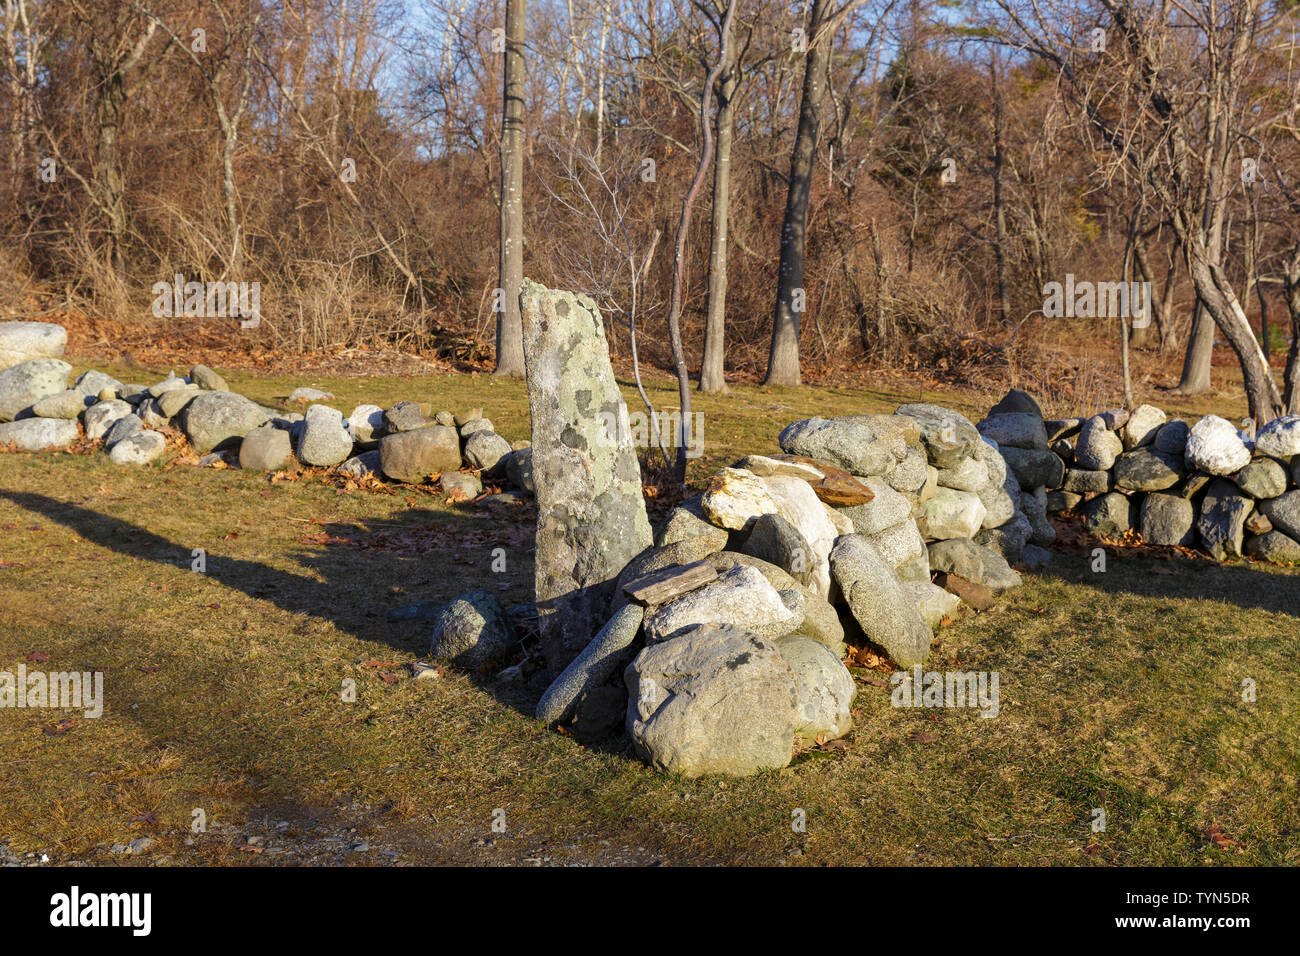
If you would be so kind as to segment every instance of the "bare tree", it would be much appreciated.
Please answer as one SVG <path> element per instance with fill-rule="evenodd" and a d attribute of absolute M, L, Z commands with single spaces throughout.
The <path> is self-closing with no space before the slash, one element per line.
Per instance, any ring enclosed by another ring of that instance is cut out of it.
<path fill-rule="evenodd" d="M 526 0 L 506 0 L 505 47 L 503 59 L 500 216 L 496 352 L 495 375 L 516 377 L 524 374 L 523 333 L 518 291 L 523 277 L 523 198 L 522 194 L 524 151 L 523 143 Z"/>

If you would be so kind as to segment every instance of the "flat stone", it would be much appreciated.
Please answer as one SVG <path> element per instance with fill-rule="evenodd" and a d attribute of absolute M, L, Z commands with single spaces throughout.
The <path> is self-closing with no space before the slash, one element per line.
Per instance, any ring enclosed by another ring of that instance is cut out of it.
<path fill-rule="evenodd" d="M 364 452 L 350 458 L 338 466 L 338 473 L 358 479 L 381 476 L 379 451 L 376 449 Z"/>
<path fill-rule="evenodd" d="M 1115 487 L 1122 489 L 1151 492 L 1167 490 L 1178 484 L 1186 474 L 1182 459 L 1150 447 L 1136 447 L 1133 451 L 1126 452 L 1117 458 L 1114 468 Z"/>
<path fill-rule="evenodd" d="M 932 543 L 929 547 L 929 559 L 932 570 L 953 574 L 982 585 L 995 595 L 1019 586 L 1022 582 L 1019 574 L 1012 569 L 1000 553 L 964 538 L 956 538 Z"/>
<path fill-rule="evenodd" d="M 1065 475 L 1065 465 L 1051 450 L 1025 449 L 1010 447 L 1001 448 L 1001 453 L 1008 466 L 1014 473 L 1022 489 L 1030 489 L 1042 487 L 1056 488 L 1061 486 Z"/>
<path fill-rule="evenodd" d="M 229 391 L 226 381 L 218 374 L 206 365 L 200 364 L 192 367 L 189 374 L 190 381 L 202 389 L 214 391 Z"/>
<path fill-rule="evenodd" d="M 840 509 L 840 513 L 849 518 L 856 533 L 867 535 L 876 534 L 912 516 L 912 505 L 906 497 L 891 487 L 886 480 L 879 477 L 867 477 L 862 480 L 872 492 L 874 499 L 863 504 Z"/>
<path fill-rule="evenodd" d="M 990 471 L 985 462 L 972 456 L 954 468 L 946 469 L 937 469 L 937 482 L 938 486 L 977 494 L 990 483 Z"/>
<path fill-rule="evenodd" d="M 656 606 L 668 603 L 689 592 L 716 581 L 718 575 L 716 569 L 705 559 L 686 565 L 674 565 L 651 572 L 622 584 L 621 590 L 641 605 Z"/>
<path fill-rule="evenodd" d="M 144 430 L 144 425 L 139 417 L 127 416 L 117 421 L 104 435 L 104 444 L 106 448 L 110 448 L 119 442 Z"/>
<path fill-rule="evenodd" d="M 76 419 L 90 403 L 86 395 L 74 389 L 68 389 L 40 399 L 31 406 L 31 413 L 37 417 L 60 419 Z"/>
<path fill-rule="evenodd" d="M 1048 513 L 1057 513 L 1071 511 L 1077 508 L 1083 500 L 1083 496 L 1077 493 L 1061 490 L 1048 491 L 1046 504 Z"/>
<path fill-rule="evenodd" d="M 695 538 L 703 539 L 710 547 L 712 551 L 720 551 L 727 547 L 729 536 L 728 531 L 713 524 L 705 518 L 700 502 L 700 498 L 697 496 L 685 501 L 670 512 L 655 533 L 654 542 L 657 547 L 663 547 L 683 540 Z"/>
<path fill-rule="evenodd" d="M 431 406 L 427 403 L 403 401 L 384 411 L 383 416 L 386 429 L 390 433 L 396 433 L 416 430 L 438 424 L 448 427 L 445 423 L 436 422 L 431 416 Z"/>
<path fill-rule="evenodd" d="M 1077 468 L 1071 468 L 1066 472 L 1062 485 L 1062 490 L 1078 494 L 1100 494 L 1113 490 L 1113 478 L 1110 470 L 1093 470 Z"/>
<path fill-rule="evenodd" d="M 1080 418 L 1052 419 L 1044 422 L 1045 427 L 1048 437 L 1049 443 L 1071 438 L 1077 435 L 1081 430 L 1084 420 Z"/>
<path fill-rule="evenodd" d="M 713 583 L 692 591 L 656 609 L 646 616 L 644 627 L 647 643 L 653 643 L 669 639 L 682 629 L 695 625 L 733 625 L 753 634 L 774 638 L 793 632 L 803 620 L 785 605 L 778 593 L 761 573 L 747 566 L 736 566 L 725 572 Z"/>
<path fill-rule="evenodd" d="M 312 387 L 302 386 L 294 389 L 287 398 L 290 403 L 303 403 L 324 402 L 334 399 L 334 394 Z"/>
<path fill-rule="evenodd" d="M 890 470 L 906 456 L 906 444 L 898 433 L 876 427 L 866 421 L 811 418 L 791 423 L 778 436 L 779 445 L 787 453 L 830 463 L 858 476 L 881 475 Z"/>
<path fill-rule="evenodd" d="M 1249 538 L 1245 543 L 1246 554 L 1271 563 L 1283 565 L 1300 564 L 1300 543 L 1280 531 L 1273 531 L 1262 535 Z"/>
<path fill-rule="evenodd" d="M 439 480 L 440 488 L 450 501 L 464 501 L 476 498 L 482 491 L 482 483 L 478 476 L 471 473 L 456 471 L 442 473 Z"/>
<path fill-rule="evenodd" d="M 941 571 L 935 574 L 934 583 L 951 593 L 968 606 L 977 611 L 985 611 L 992 607 L 995 601 L 993 593 L 985 586 L 953 572 Z"/>

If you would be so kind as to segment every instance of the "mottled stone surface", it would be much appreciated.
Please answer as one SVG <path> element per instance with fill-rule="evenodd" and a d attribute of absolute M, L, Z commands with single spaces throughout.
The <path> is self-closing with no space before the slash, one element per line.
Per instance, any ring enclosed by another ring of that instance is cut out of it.
<path fill-rule="evenodd" d="M 0 372 L 0 422 L 12 421 L 42 398 L 64 391 L 71 366 L 62 360 L 53 358 L 37 358 L 20 363 Z"/>
<path fill-rule="evenodd" d="M 552 673 L 558 676 L 605 623 L 617 577 L 629 560 L 651 544 L 652 534 L 645 508 L 638 460 L 627 428 L 609 429 L 609 421 L 625 422 L 627 413 L 610 364 L 602 320 L 592 300 L 525 280 L 520 292 L 532 433 L 531 460 L 538 510 L 535 581 L 541 644 Z"/>

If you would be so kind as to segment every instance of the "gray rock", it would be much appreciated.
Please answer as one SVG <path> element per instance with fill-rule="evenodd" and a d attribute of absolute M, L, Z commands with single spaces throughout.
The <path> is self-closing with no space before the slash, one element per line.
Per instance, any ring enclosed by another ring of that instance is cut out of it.
<path fill-rule="evenodd" d="M 439 483 L 443 493 L 452 498 L 472 499 L 478 496 L 482 491 L 482 483 L 478 476 L 465 472 L 456 471 L 452 472 L 445 472 L 441 475 Z"/>
<path fill-rule="evenodd" d="M 1209 415 L 1199 420 L 1191 429 L 1185 451 L 1185 458 L 1189 468 L 1217 476 L 1225 476 L 1235 473 L 1250 463 L 1251 455 L 1235 427 L 1219 416 Z"/>
<path fill-rule="evenodd" d="M 483 418 L 476 418 L 467 421 L 459 426 L 459 432 L 462 438 L 467 438 L 474 434 L 482 432 L 494 432 L 493 424 L 489 419 Z"/>
<path fill-rule="evenodd" d="M 882 556 L 896 571 L 902 579 L 912 578 L 929 580 L 928 557 L 925 542 L 914 520 L 908 518 L 875 534 L 864 535 L 878 550 Z"/>
<path fill-rule="evenodd" d="M 1060 487 L 1065 477 L 1065 466 L 1061 459 L 1049 450 L 1029 449 L 1007 447 L 1001 449 L 1001 454 L 1022 488 Z"/>
<path fill-rule="evenodd" d="M 58 359 L 63 356 L 67 339 L 66 330 L 62 326 L 52 323 L 25 321 L 0 321 L 0 371 L 34 359 L 51 358 Z"/>
<path fill-rule="evenodd" d="M 1044 424 L 1048 435 L 1049 443 L 1072 438 L 1079 433 L 1084 422 L 1082 418 L 1070 418 L 1066 419 L 1047 420 Z"/>
<path fill-rule="evenodd" d="M 268 423 L 253 429 L 241 441 L 239 449 L 239 464 L 242 469 L 271 471 L 284 468 L 289 462 L 292 452 L 289 432 L 274 427 Z"/>
<path fill-rule="evenodd" d="M 800 594 L 803 620 L 792 632 L 822 643 L 838 660 L 845 653 L 844 628 L 834 607 L 822 596 L 796 583 L 790 588 L 777 591 L 783 598 L 793 592 Z"/>
<path fill-rule="evenodd" d="M 1069 469 L 1074 463 L 1074 445 L 1072 441 L 1068 439 L 1060 439 L 1050 443 L 1050 449 Z"/>
<path fill-rule="evenodd" d="M 866 535 L 876 534 L 912 516 L 912 504 L 905 496 L 892 488 L 885 479 L 866 475 L 860 479 L 871 489 L 875 497 L 865 504 L 836 509 L 843 515 L 849 518 L 856 533 Z"/>
<path fill-rule="evenodd" d="M 441 410 L 434 415 L 433 420 L 435 424 L 451 427 L 459 427 L 457 423 L 457 417 L 449 411 Z"/>
<path fill-rule="evenodd" d="M 168 391 L 154 401 L 161 416 L 168 420 L 177 417 L 184 409 L 200 392 L 199 387 L 187 386 L 182 388 L 174 389 Z"/>
<path fill-rule="evenodd" d="M 190 384 L 185 378 L 176 376 L 169 372 L 167 378 L 149 387 L 147 391 L 150 397 L 158 398 L 165 394 L 169 391 L 188 387 Z"/>
<path fill-rule="evenodd" d="M 822 644 L 803 636 L 793 635 L 776 640 L 776 647 L 789 664 L 795 675 L 800 723 L 795 735 L 801 740 L 809 743 L 829 739 L 839 739 L 852 729 L 851 705 L 856 695 L 856 683 L 841 660 Z"/>
<path fill-rule="evenodd" d="M 917 527 L 926 540 L 940 540 L 957 537 L 971 538 L 981 530 L 987 512 L 978 495 L 946 488 L 939 488 L 933 497 L 924 504 L 923 513 L 917 519 Z"/>
<path fill-rule="evenodd" d="M 883 476 L 883 481 L 894 491 L 914 497 L 918 496 L 926 484 L 931 471 L 925 451 L 919 447 L 908 446 L 906 456 L 893 469 Z"/>
<path fill-rule="evenodd" d="M 786 519 L 778 514 L 765 514 L 756 518 L 739 550 L 780 567 L 805 586 L 812 586 L 817 575 L 812 547 L 802 533 Z"/>
<path fill-rule="evenodd" d="M 381 470 L 389 479 L 418 485 L 434 474 L 459 470 L 461 462 L 459 437 L 453 427 L 430 425 L 413 430 L 396 432 L 383 437 L 379 444 Z"/>
<path fill-rule="evenodd" d="M 268 420 L 271 416 L 265 409 L 243 396 L 227 391 L 204 391 L 190 401 L 181 414 L 181 426 L 191 441 L 196 452 L 203 453 L 232 446 L 255 428 Z"/>
<path fill-rule="evenodd" d="M 513 450 L 504 460 L 504 466 L 507 479 L 512 486 L 530 495 L 535 494 L 535 486 L 532 467 L 532 451 L 531 446 Z"/>
<path fill-rule="evenodd" d="M 144 423 L 137 416 L 127 416 L 120 419 L 111 426 L 104 435 L 104 446 L 109 449 L 119 442 L 144 430 Z"/>
<path fill-rule="evenodd" d="M 115 464 L 147 465 L 159 458 L 165 451 L 166 440 L 160 432 L 140 430 L 135 433 L 112 444 L 108 457 Z"/>
<path fill-rule="evenodd" d="M 1072 492 L 1060 490 L 1055 490 L 1047 493 L 1046 508 L 1049 514 L 1073 510 L 1083 501 L 1082 495 Z"/>
<path fill-rule="evenodd" d="M 0 423 L 0 447 L 14 443 L 21 451 L 40 451 L 65 447 L 75 441 L 79 435 L 76 420 L 71 420 L 33 417 L 11 422 Z"/>
<path fill-rule="evenodd" d="M 611 441 L 608 420 L 624 421 L 627 411 L 610 363 L 603 319 L 591 298 L 549 289 L 526 280 L 519 291 L 524 320 L 524 349 L 532 428 L 532 465 L 538 508 L 535 565 L 535 581 L 542 652 L 556 676 L 580 653 L 607 618 L 616 579 L 629 560 L 651 544 L 652 535 L 645 508 L 639 462 L 626 432 Z"/>
<path fill-rule="evenodd" d="M 1167 422 L 1166 412 L 1148 404 L 1143 404 L 1132 411 L 1129 418 L 1122 431 L 1121 438 L 1127 451 L 1153 443 L 1159 431 Z"/>
<path fill-rule="evenodd" d="M 199 364 L 191 368 L 189 375 L 190 381 L 202 389 L 212 391 L 229 391 L 228 385 L 222 377 L 206 365 Z"/>
<path fill-rule="evenodd" d="M 999 414 L 1023 414 L 1030 415 L 1042 420 L 1043 416 L 1040 405 L 1032 395 L 1021 389 L 1012 388 L 990 411 L 990 417 Z"/>
<path fill-rule="evenodd" d="M 1071 468 L 1066 473 L 1062 486 L 1062 490 L 1078 494 L 1098 494 L 1110 491 L 1113 487 L 1113 479 L 1110 470 L 1092 470 Z"/>
<path fill-rule="evenodd" d="M 1022 492 L 1020 500 L 1021 510 L 1030 523 L 1031 531 L 1029 542 L 1038 546 L 1047 547 L 1054 543 L 1057 537 L 1055 529 L 1048 518 L 1047 510 L 1046 491 L 1042 488 L 1038 488 L 1033 492 Z"/>
<path fill-rule="evenodd" d="M 929 403 L 909 403 L 899 407 L 895 413 L 914 419 L 920 429 L 921 440 L 926 449 L 929 463 L 939 469 L 956 467 L 963 459 L 971 456 L 974 452 L 976 444 L 982 440 L 978 431 L 968 419 L 956 412 Z"/>
<path fill-rule="evenodd" d="M 430 408 L 428 404 L 405 401 L 398 403 L 384 412 L 383 417 L 386 428 L 390 434 L 412 431 L 424 428 L 436 423 L 430 416 Z M 442 427 L 451 427 L 449 424 Z"/>
<path fill-rule="evenodd" d="M 1051 562 L 1053 558 L 1052 552 L 1033 544 L 1026 544 L 1023 550 L 1020 563 L 1031 569 L 1037 569 L 1045 566 Z"/>
<path fill-rule="evenodd" d="M 1116 459 L 1123 450 L 1123 444 L 1118 435 L 1107 427 L 1105 419 L 1100 416 L 1094 416 L 1084 422 L 1075 445 L 1075 462 L 1083 469 L 1097 471 L 1109 470 L 1113 466 Z"/>
<path fill-rule="evenodd" d="M 1186 474 L 1182 459 L 1151 447 L 1137 447 L 1132 451 L 1124 453 L 1117 458 L 1114 468 L 1114 479 L 1116 488 L 1137 491 L 1155 492 L 1172 488 L 1180 482 Z"/>
<path fill-rule="evenodd" d="M 97 370 L 91 369 L 82 373 L 75 381 L 72 388 L 88 398 L 95 399 L 106 389 L 112 390 L 116 394 L 118 390 L 124 388 L 123 383 L 109 375 Z"/>
<path fill-rule="evenodd" d="M 644 607 L 630 602 L 617 611 L 586 647 L 564 670 L 549 687 L 537 705 L 536 718 L 548 724 L 561 723 L 571 718 L 581 696 L 592 689 L 603 685 L 616 673 L 626 667 L 634 654 L 634 642 L 640 630 L 644 615 Z"/>
<path fill-rule="evenodd" d="M 85 409 L 81 416 L 87 438 L 91 440 L 102 439 L 110 428 L 120 419 L 129 416 L 134 417 L 132 406 L 124 401 L 116 399 L 97 403 Z"/>
<path fill-rule="evenodd" d="M 1081 511 L 1087 532 L 1092 535 L 1106 538 L 1119 537 L 1134 527 L 1136 509 L 1131 499 L 1119 492 L 1111 492 L 1090 500 L 1082 506 Z"/>
<path fill-rule="evenodd" d="M 922 618 L 913 598 L 904 588 L 894 570 L 871 542 L 859 535 L 846 535 L 839 538 L 830 556 L 832 572 L 853 615 L 870 641 L 884 650 L 901 667 L 910 667 L 926 659 L 933 634 Z"/>
<path fill-rule="evenodd" d="M 951 620 L 957 613 L 962 602 L 958 596 L 929 581 L 904 581 L 904 589 L 910 593 L 917 606 L 921 617 L 932 630 L 937 630 L 947 618 Z"/>
<path fill-rule="evenodd" d="M 1032 533 L 1032 527 L 1028 519 L 1023 513 L 1018 511 L 1014 520 L 1000 526 L 982 530 L 972 539 L 976 544 L 1002 555 L 1008 563 L 1016 563 L 1020 561 L 1024 550 Z"/>
<path fill-rule="evenodd" d="M 41 399 L 64 391 L 71 368 L 69 364 L 57 358 L 37 358 L 25 361 L 0 371 L 0 422 L 13 421 Z"/>
<path fill-rule="evenodd" d="M 864 421 L 809 418 L 789 424 L 778 436 L 779 445 L 786 453 L 822 460 L 860 476 L 875 476 L 887 473 L 906 457 L 906 446 L 896 431 L 876 428 Z"/>
<path fill-rule="evenodd" d="M 350 458 L 338 467 L 339 473 L 359 479 L 381 475 L 380 454 L 378 449 L 363 452 Z"/>
<path fill-rule="evenodd" d="M 1300 543 L 1283 533 L 1275 530 L 1262 535 L 1250 537 L 1245 543 L 1245 553 L 1249 555 L 1274 564 L 1300 564 Z"/>
<path fill-rule="evenodd" d="M 1276 529 L 1283 532 L 1293 539 L 1300 540 L 1300 490 L 1292 490 L 1276 498 L 1260 502 L 1259 508 L 1270 520 Z"/>
<path fill-rule="evenodd" d="M 697 495 L 671 510 L 655 534 L 654 542 L 657 547 L 663 547 L 686 539 L 703 538 L 712 548 L 712 552 L 726 549 L 729 536 L 727 531 L 714 525 L 706 519 L 700 504 L 700 499 Z"/>
<path fill-rule="evenodd" d="M 1284 460 L 1300 455 L 1300 415 L 1286 415 L 1273 420 L 1263 427 L 1256 436 L 1255 449 L 1258 454 Z"/>
<path fill-rule="evenodd" d="M 971 456 L 954 468 L 937 470 L 936 482 L 938 486 L 971 493 L 978 493 L 990 483 L 990 470 L 984 461 Z"/>
<path fill-rule="evenodd" d="M 1140 507 L 1140 532 L 1145 542 L 1156 545 L 1191 547 L 1195 541 L 1194 528 L 1196 516 L 1196 510 L 1191 501 L 1175 494 L 1152 493 L 1145 496 Z"/>
<path fill-rule="evenodd" d="M 366 450 L 375 448 L 385 429 L 384 411 L 381 407 L 371 404 L 362 404 L 355 407 L 347 419 L 346 425 L 355 443 Z"/>
<path fill-rule="evenodd" d="M 1010 447 L 1045 450 L 1049 448 L 1049 440 L 1043 420 L 1040 415 L 1022 412 L 1010 412 L 1006 413 L 991 414 L 977 424 L 977 429 L 983 437 L 996 442 L 999 447 Z"/>
<path fill-rule="evenodd" d="M 326 405 L 315 404 L 307 408 L 303 429 L 297 443 L 297 456 L 304 464 L 321 467 L 328 467 L 341 463 L 353 453 L 353 440 L 342 413 L 338 410 Z"/>
<path fill-rule="evenodd" d="M 693 625 L 733 625 L 760 636 L 777 637 L 792 633 L 802 622 L 803 617 L 792 612 L 775 589 L 759 571 L 741 564 L 725 572 L 714 582 L 689 592 L 647 614 L 644 626 L 647 643 L 654 643 L 672 638 L 678 631 Z"/>
<path fill-rule="evenodd" d="M 508 442 L 500 436 L 489 430 L 479 430 L 470 434 L 464 445 L 464 457 L 469 466 L 490 474 L 496 473 L 504 458 L 513 453 Z"/>
<path fill-rule="evenodd" d="M 303 386 L 295 388 L 288 397 L 288 401 L 292 403 L 299 403 L 324 402 L 333 399 L 333 394 L 316 388 Z"/>
<path fill-rule="evenodd" d="M 964 538 L 957 538 L 932 543 L 929 547 L 929 559 L 932 570 L 953 573 L 982 585 L 996 595 L 1022 584 L 1021 576 L 1011 568 L 1005 558 L 993 549 Z"/>
<path fill-rule="evenodd" d="M 69 389 L 45 397 L 34 403 L 31 408 L 32 416 L 57 419 L 76 419 L 93 399 L 89 399 L 85 394 L 74 389 Z"/>
<path fill-rule="evenodd" d="M 439 615 L 434 625 L 431 652 L 435 659 L 448 661 L 470 670 L 500 660 L 517 645 L 516 637 L 496 596 L 486 591 L 476 591 L 460 595 L 451 601 Z"/>
<path fill-rule="evenodd" d="M 1245 522 L 1254 508 L 1256 502 L 1242 494 L 1235 484 L 1227 479 L 1218 478 L 1211 482 L 1201 503 L 1200 513 L 1196 526 L 1201 539 L 1202 548 L 1219 560 L 1242 555 Z"/>
<path fill-rule="evenodd" d="M 473 421 L 479 420 L 483 418 L 483 412 L 481 407 L 475 407 L 467 411 L 453 416 L 453 423 L 458 429 Z"/>
<path fill-rule="evenodd" d="M 1153 443 L 1156 450 L 1170 454 L 1181 456 L 1185 455 L 1187 441 L 1190 434 L 1190 428 L 1184 420 L 1174 419 L 1169 421 L 1157 430 Z"/>
<path fill-rule="evenodd" d="M 1260 458 L 1253 461 L 1239 472 L 1235 477 L 1236 483 L 1242 492 L 1255 499 L 1267 499 L 1277 497 L 1286 492 L 1288 476 L 1285 468 L 1274 460 L 1267 458 Z"/>
<path fill-rule="evenodd" d="M 792 668 L 771 640 L 733 627 L 702 626 L 688 630 L 674 639 L 644 648 L 623 673 L 628 693 L 627 730 L 637 752 L 659 771 L 693 777 L 708 773 L 743 775 L 787 766 L 793 754 L 796 731 L 802 725 L 797 680 Z"/>

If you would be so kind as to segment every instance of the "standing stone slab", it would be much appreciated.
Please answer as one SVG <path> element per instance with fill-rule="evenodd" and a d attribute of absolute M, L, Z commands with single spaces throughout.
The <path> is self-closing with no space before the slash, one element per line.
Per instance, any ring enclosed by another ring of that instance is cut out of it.
<path fill-rule="evenodd" d="M 532 432 L 531 459 L 538 509 L 535 580 L 541 644 L 552 674 L 559 675 L 605 622 L 618 575 L 631 559 L 653 542 L 642 493 L 640 470 L 629 427 L 609 428 L 610 423 L 626 423 L 627 412 L 610 365 L 602 318 L 591 299 L 524 281 L 520 294 Z"/>
<path fill-rule="evenodd" d="M 536 718 L 549 724 L 563 722 L 572 715 L 581 696 L 588 691 L 603 684 L 630 661 L 634 653 L 633 644 L 643 620 L 645 609 L 638 604 L 627 604 L 617 612 L 580 654 L 549 687 L 537 705 Z"/>

